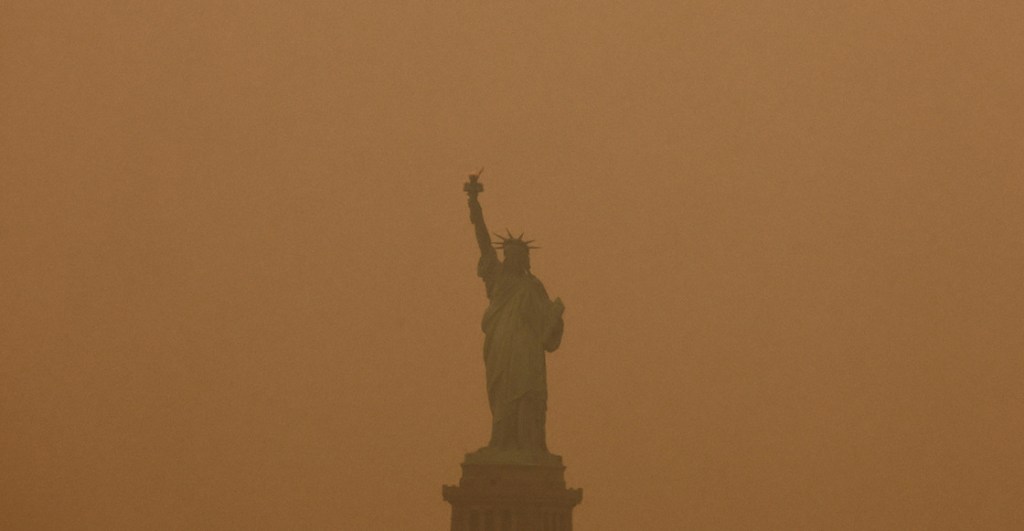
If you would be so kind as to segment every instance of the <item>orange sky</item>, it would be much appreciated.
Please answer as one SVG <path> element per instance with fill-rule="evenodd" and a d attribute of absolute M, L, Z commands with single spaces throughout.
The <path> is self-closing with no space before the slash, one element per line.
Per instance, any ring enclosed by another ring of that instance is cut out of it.
<path fill-rule="evenodd" d="M 575 515 L 579 531 L 710 529 L 997 529 L 1024 527 L 1024 207 L 1024 6 L 1018 2 L 645 2 L 490 6 L 482 3 L 196 2 L 4 2 L 0 14 L 0 529 L 446 529 L 449 516 L 440 485 L 458 481 L 461 455 L 486 443 L 489 425 L 478 321 L 486 304 L 462 187 L 466 174 L 486 165 L 482 200 L 489 225 L 537 238 L 533 271 L 567 306 L 563 347 L 549 357 L 549 447 L 565 459 L 569 484 L 585 491 Z"/>

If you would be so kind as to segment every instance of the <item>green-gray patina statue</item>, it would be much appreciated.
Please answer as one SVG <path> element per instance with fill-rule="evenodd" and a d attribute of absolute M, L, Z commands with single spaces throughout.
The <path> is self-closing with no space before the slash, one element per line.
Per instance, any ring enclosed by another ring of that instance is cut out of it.
<path fill-rule="evenodd" d="M 492 417 L 492 431 L 489 445 L 473 455 L 479 460 L 543 462 L 557 457 L 548 453 L 545 436 L 545 420 L 547 404 L 547 392 L 545 352 L 552 352 L 558 348 L 562 339 L 564 306 L 559 298 L 551 301 L 540 280 L 531 274 L 529 256 L 532 241 L 524 241 L 521 233 L 518 237 L 497 235 L 500 241 L 492 244 L 478 197 L 483 190 L 478 174 L 472 176 L 463 189 L 467 192 L 471 219 L 481 254 L 478 265 L 478 274 L 484 281 L 489 303 L 482 320 L 482 328 L 485 334 L 484 351 L 488 395 Z M 504 261 L 499 260 L 495 247 L 503 249 Z"/>

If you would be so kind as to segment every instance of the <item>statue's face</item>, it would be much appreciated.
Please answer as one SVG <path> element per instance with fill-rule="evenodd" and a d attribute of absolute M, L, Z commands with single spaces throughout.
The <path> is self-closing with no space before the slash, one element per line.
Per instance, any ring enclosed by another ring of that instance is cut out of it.
<path fill-rule="evenodd" d="M 524 270 L 530 270 L 529 251 L 525 246 L 515 245 L 511 245 L 504 248 L 505 263 L 507 267 L 518 268 Z"/>

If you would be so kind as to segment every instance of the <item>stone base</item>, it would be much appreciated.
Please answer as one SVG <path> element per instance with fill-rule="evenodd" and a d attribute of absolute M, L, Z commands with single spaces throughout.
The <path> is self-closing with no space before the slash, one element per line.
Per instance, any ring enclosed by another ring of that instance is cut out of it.
<path fill-rule="evenodd" d="M 554 455 L 534 456 L 534 464 L 523 464 L 519 455 L 513 463 L 499 458 L 510 456 L 478 452 L 467 455 L 462 467 L 462 477 L 458 486 L 443 486 L 443 498 L 452 505 L 451 531 L 572 531 L 572 509 L 582 500 L 582 489 L 566 489 L 561 458 Z"/>
<path fill-rule="evenodd" d="M 555 467 L 563 467 L 562 458 L 558 454 L 530 452 L 519 450 L 503 449 L 484 447 L 472 453 L 465 454 L 465 464 L 494 464 L 517 465 L 535 465 Z"/>

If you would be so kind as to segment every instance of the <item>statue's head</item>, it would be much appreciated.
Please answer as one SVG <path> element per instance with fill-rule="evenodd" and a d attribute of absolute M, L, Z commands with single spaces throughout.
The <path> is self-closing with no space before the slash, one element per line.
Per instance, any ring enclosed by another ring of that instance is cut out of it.
<path fill-rule="evenodd" d="M 530 269 L 529 253 L 530 249 L 537 248 L 530 245 L 532 241 L 524 241 L 521 234 L 517 237 L 513 237 L 509 231 L 507 237 L 495 234 L 502 240 L 494 245 L 503 250 L 504 258 L 504 266 L 506 270 L 526 272 Z"/>

